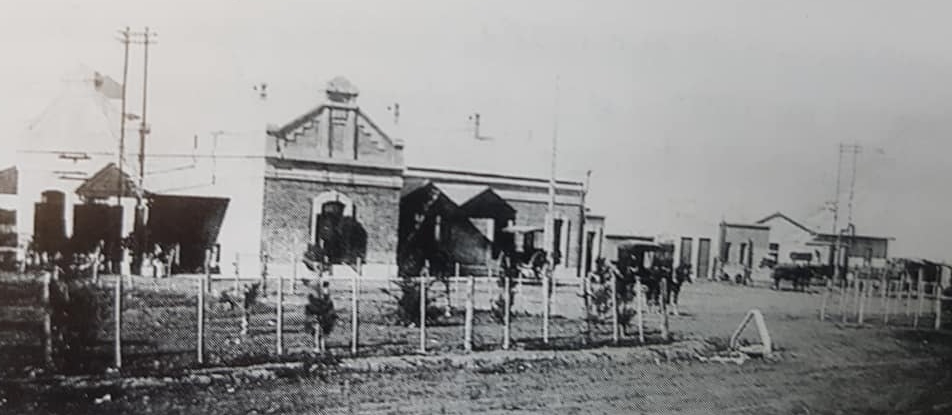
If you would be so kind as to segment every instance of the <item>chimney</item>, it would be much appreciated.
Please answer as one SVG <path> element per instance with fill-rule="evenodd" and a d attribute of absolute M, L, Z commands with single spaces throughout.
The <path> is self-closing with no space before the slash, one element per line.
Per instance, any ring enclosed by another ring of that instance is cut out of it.
<path fill-rule="evenodd" d="M 337 105 L 352 107 L 356 107 L 356 99 L 359 94 L 358 89 L 349 80 L 342 76 L 338 76 L 329 81 L 326 85 L 326 96 L 328 101 Z"/>

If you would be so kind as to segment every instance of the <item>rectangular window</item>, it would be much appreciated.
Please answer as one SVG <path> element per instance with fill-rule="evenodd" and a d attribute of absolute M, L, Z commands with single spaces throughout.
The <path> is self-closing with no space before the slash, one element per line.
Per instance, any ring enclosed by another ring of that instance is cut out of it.
<path fill-rule="evenodd" d="M 571 229 L 572 231 L 572 221 L 565 221 L 565 242 L 563 246 L 562 252 L 567 255 L 571 253 L 571 248 L 572 234 Z M 565 258 L 564 263 L 568 264 L 568 258 Z"/>
<path fill-rule="evenodd" d="M 741 243 L 740 246 L 739 259 L 739 263 L 743 264 L 745 263 L 745 259 L 747 244 L 745 243 Z"/>
<path fill-rule="evenodd" d="M 555 219 L 553 225 L 553 237 L 552 241 L 553 245 L 551 248 L 553 253 L 554 260 L 554 264 L 561 264 L 561 251 L 562 233 L 563 219 Z"/>
<path fill-rule="evenodd" d="M 779 251 L 779 244 L 777 243 L 770 243 L 769 246 L 769 250 L 772 251 Z"/>
<path fill-rule="evenodd" d="M 729 262 L 730 256 L 731 246 L 731 242 L 724 242 L 724 245 L 722 250 L 721 261 L 724 262 Z"/>

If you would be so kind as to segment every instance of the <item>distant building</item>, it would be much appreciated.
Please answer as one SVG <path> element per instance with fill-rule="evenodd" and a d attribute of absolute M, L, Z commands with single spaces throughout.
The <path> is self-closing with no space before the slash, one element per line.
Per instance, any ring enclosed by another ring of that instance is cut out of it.
<path fill-rule="evenodd" d="M 779 211 L 751 224 L 721 222 L 720 226 L 718 259 L 721 272 L 732 276 L 747 267 L 754 273 L 763 273 L 765 269 L 777 264 L 799 263 L 832 266 L 834 262 L 834 249 L 837 239 L 835 234 L 815 231 Z M 865 266 L 882 267 L 886 266 L 889 242 L 894 238 L 888 237 L 844 234 L 839 237 L 841 248 L 845 254 L 841 266 L 848 267 L 858 265 Z"/>
<path fill-rule="evenodd" d="M 840 235 L 841 248 L 845 254 L 843 265 L 848 267 L 853 265 L 881 267 L 886 266 L 886 261 L 889 257 L 889 244 L 894 238 L 888 237 L 857 235 Z M 826 263 L 833 264 L 832 252 L 837 239 L 835 234 L 825 233 L 818 233 L 808 245 L 822 249 L 827 248 Z"/>
<path fill-rule="evenodd" d="M 770 227 L 765 225 L 731 223 L 721 222 L 719 232 L 719 272 L 733 276 L 739 273 L 743 274 L 745 269 L 752 269 L 760 266 L 768 255 Z"/>
<path fill-rule="evenodd" d="M 822 250 L 813 243 L 817 233 L 809 228 L 780 212 L 776 212 L 754 223 L 769 227 L 769 244 L 767 248 L 767 256 L 769 261 L 773 263 L 788 263 L 797 261 L 821 264 L 828 263 L 828 250 Z"/>

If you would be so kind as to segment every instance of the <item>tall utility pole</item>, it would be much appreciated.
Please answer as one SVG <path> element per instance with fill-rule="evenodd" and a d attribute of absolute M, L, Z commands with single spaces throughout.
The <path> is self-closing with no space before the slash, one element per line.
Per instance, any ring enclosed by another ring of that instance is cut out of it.
<path fill-rule="evenodd" d="M 580 210 L 581 214 L 579 227 L 577 275 L 587 279 L 587 275 L 584 270 L 587 265 L 588 258 L 585 257 L 586 241 L 586 232 L 585 228 L 587 221 L 586 214 L 587 216 L 586 204 L 587 194 L 589 191 L 590 181 L 592 170 L 586 170 L 586 179 L 582 193 Z"/>
<path fill-rule="evenodd" d="M 844 149 L 843 144 L 840 144 L 838 154 L 837 170 L 834 199 L 833 204 L 833 219 L 832 232 L 835 236 L 835 243 L 832 252 L 831 251 L 833 264 L 833 280 L 835 281 L 839 279 L 839 256 L 840 234 L 838 227 L 838 222 L 841 176 L 841 169 L 843 150 Z"/>
<path fill-rule="evenodd" d="M 853 225 L 853 208 L 855 188 L 857 168 L 857 157 L 862 151 L 862 146 L 856 144 L 847 147 L 852 151 L 852 168 L 850 189 L 848 211 L 848 225 Z"/>
<path fill-rule="evenodd" d="M 145 33 L 139 33 L 131 32 L 129 26 L 118 32 L 121 36 L 119 40 L 123 45 L 123 70 L 121 90 L 121 102 L 120 133 L 118 161 L 119 176 L 117 190 L 117 206 L 122 210 L 122 198 L 125 192 L 124 172 L 125 138 L 127 114 L 127 94 L 129 51 L 130 43 L 139 43 L 132 40 L 133 36 L 145 36 L 145 45 L 149 44 L 149 34 L 147 28 Z M 123 279 L 121 264 L 115 287 L 114 310 L 114 365 L 116 369 L 120 369 L 122 365 L 121 343 Z M 140 136 L 140 189 L 142 185 L 141 178 L 144 173 L 144 153 L 142 148 L 144 144 L 144 136 Z M 139 210 L 141 203 L 141 193 L 138 191 L 137 206 L 134 217 L 135 223 L 133 230 L 138 232 Z M 143 125 L 145 125 L 145 94 L 143 100 Z M 120 248 L 120 255 L 124 255 L 124 251 Z M 120 232 L 120 241 L 122 236 Z"/>
<path fill-rule="evenodd" d="M 127 27 L 119 32 L 122 37 L 118 40 L 123 43 L 124 49 L 123 67 L 121 91 L 121 109 L 120 132 L 118 164 L 119 176 L 117 194 L 117 206 L 121 207 L 121 201 L 124 191 L 124 181 L 122 180 L 124 164 L 125 140 L 126 102 L 126 96 L 128 72 L 129 51 L 129 47 L 131 40 L 131 33 L 129 27 Z"/>
<path fill-rule="evenodd" d="M 139 178 L 138 176 L 139 190 L 137 193 L 136 206 L 136 239 L 137 250 L 136 254 L 139 259 L 138 263 L 141 265 L 146 248 L 145 233 L 145 215 L 143 203 L 143 196 L 145 169 L 145 156 L 146 136 L 149 132 L 149 126 L 147 122 L 147 100 L 148 82 L 149 48 L 150 44 L 156 43 L 153 38 L 158 34 L 152 32 L 146 27 L 140 42 L 144 47 L 142 107 L 141 122 L 139 131 L 140 135 L 140 142 L 138 158 L 139 166 Z"/>
<path fill-rule="evenodd" d="M 117 205 L 122 213 L 122 198 L 125 192 L 123 179 L 124 173 L 125 140 L 126 104 L 126 96 L 128 76 L 129 47 L 133 33 L 127 27 L 119 32 L 121 36 L 120 41 L 123 45 L 123 70 L 121 90 L 121 110 L 118 167 L 119 173 L 117 195 Z M 114 365 L 116 369 L 120 369 L 122 365 L 121 340 L 123 280 L 123 268 L 122 263 L 125 252 L 121 245 L 122 235 L 121 230 L 118 251 L 120 255 L 120 265 L 115 287 L 114 302 Z"/>
<path fill-rule="evenodd" d="M 840 192 L 842 164 L 843 154 L 848 151 L 853 152 L 851 181 L 849 202 L 848 209 L 848 225 L 852 225 L 852 212 L 856 170 L 856 157 L 861 151 L 862 147 L 857 144 L 848 145 L 843 143 L 839 144 L 835 200 L 833 205 L 834 209 L 833 231 L 835 235 L 835 241 L 833 254 L 834 264 L 834 280 L 838 279 L 840 275 L 840 267 L 842 262 L 841 244 L 842 246 L 841 236 L 842 232 L 838 228 L 838 222 L 840 199 Z"/>
<path fill-rule="evenodd" d="M 552 142 L 551 165 L 549 184 L 549 194 L 548 211 L 546 217 L 546 239 L 548 242 L 548 275 L 544 276 L 545 280 L 543 286 L 543 296 L 545 300 L 543 306 L 543 342 L 548 343 L 549 332 L 548 321 L 550 306 L 550 288 L 555 281 L 555 247 L 559 245 L 559 241 L 555 240 L 555 209 L 556 187 L 556 163 L 558 128 L 559 102 L 559 79 L 557 75 L 556 80 Z M 565 256 L 567 252 L 560 256 Z"/>
<path fill-rule="evenodd" d="M 549 187 L 549 197 L 547 211 L 546 233 L 551 236 L 546 238 L 548 243 L 549 259 L 553 272 L 555 267 L 555 248 L 559 241 L 554 240 L 556 186 L 556 165 L 557 153 L 558 131 L 559 101 L 559 76 L 556 77 L 553 129 L 551 147 L 551 157 Z"/>

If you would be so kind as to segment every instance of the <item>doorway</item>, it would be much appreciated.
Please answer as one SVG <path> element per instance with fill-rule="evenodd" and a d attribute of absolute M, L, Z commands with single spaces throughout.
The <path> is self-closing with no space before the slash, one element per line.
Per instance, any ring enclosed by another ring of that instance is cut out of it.
<path fill-rule="evenodd" d="M 698 278 L 707 277 L 710 271 L 710 260 L 711 240 L 707 238 L 699 238 L 698 253 L 697 276 Z"/>

